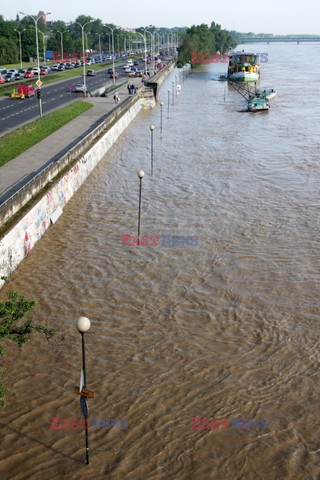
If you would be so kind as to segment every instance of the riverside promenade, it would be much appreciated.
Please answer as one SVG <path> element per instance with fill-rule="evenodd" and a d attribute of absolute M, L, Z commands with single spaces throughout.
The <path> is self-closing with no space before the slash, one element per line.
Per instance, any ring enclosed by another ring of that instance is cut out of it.
<path fill-rule="evenodd" d="M 11 196 L 21 188 L 44 168 L 48 165 L 56 161 L 60 158 L 95 128 L 116 108 L 129 96 L 127 84 L 112 92 L 106 97 L 86 97 L 86 101 L 93 104 L 93 107 L 59 129 L 23 153 L 0 168 L 0 206 Z M 133 84 L 137 87 L 141 85 L 141 78 L 130 78 L 128 83 Z M 118 92 L 121 101 L 116 105 L 113 97 L 115 92 Z"/>

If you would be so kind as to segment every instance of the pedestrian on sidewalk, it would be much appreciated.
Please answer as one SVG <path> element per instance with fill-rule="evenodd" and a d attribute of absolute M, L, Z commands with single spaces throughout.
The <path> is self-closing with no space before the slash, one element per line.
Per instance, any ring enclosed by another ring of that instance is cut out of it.
<path fill-rule="evenodd" d="M 128 83 L 127 87 L 128 91 L 128 94 L 131 94 L 131 90 L 130 92 L 131 88 L 131 87 L 129 83 Z"/>
<path fill-rule="evenodd" d="M 120 99 L 119 94 L 117 93 L 115 93 L 114 98 L 114 100 L 116 104 L 119 103 Z"/>

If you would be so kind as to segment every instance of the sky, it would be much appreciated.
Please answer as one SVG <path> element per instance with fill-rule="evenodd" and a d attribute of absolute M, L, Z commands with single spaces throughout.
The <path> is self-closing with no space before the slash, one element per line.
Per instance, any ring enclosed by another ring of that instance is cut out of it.
<path fill-rule="evenodd" d="M 119 26 L 133 28 L 152 24 L 158 27 L 189 26 L 203 23 L 210 24 L 212 20 L 228 30 L 236 30 L 240 32 L 245 32 L 283 34 L 320 34 L 320 0 L 270 0 L 266 1 L 258 0 L 236 0 L 220 1 L 214 4 L 212 0 L 198 0 L 194 2 L 186 0 L 163 0 L 159 2 L 148 0 L 123 0 L 116 2 L 96 0 L 71 0 L 67 2 L 60 0 L 43 0 L 40 4 L 30 0 L 19 1 L 15 2 L 2 2 L 1 13 L 6 20 L 14 19 L 19 10 L 35 15 L 39 10 L 53 12 L 47 19 L 56 20 L 72 21 L 80 14 L 90 15 L 94 18 L 99 18 L 105 23 L 112 23 Z"/>

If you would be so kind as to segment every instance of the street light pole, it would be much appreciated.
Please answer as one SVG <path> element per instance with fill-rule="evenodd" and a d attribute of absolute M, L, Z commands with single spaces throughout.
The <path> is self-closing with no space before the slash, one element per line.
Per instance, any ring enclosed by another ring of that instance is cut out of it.
<path fill-rule="evenodd" d="M 50 14 L 52 12 L 48 12 L 35 16 L 28 14 L 23 13 L 25 12 L 19 12 L 20 14 L 31 17 L 32 18 L 35 24 L 36 32 L 36 48 L 37 58 L 38 78 L 38 85 L 39 91 L 41 86 L 40 73 L 39 52 L 38 31 L 38 22 L 40 18 L 45 17 Z M 41 93 L 39 97 L 39 110 L 40 118 L 42 118 L 42 106 Z"/>
<path fill-rule="evenodd" d="M 86 25 L 93 22 L 95 20 L 93 19 L 83 24 L 83 25 L 76 21 L 74 22 L 77 24 L 81 27 L 82 31 L 82 40 L 83 58 L 83 68 L 84 86 L 84 94 L 85 98 L 87 96 L 86 81 L 86 67 L 85 56 L 84 37 L 84 29 Z"/>
<path fill-rule="evenodd" d="M 82 339 L 82 364 L 83 384 L 81 389 L 80 387 L 80 395 L 81 391 L 86 389 L 86 374 L 85 351 L 85 345 L 84 334 L 89 330 L 91 323 L 89 319 L 85 317 L 79 317 L 76 322 L 76 327 L 81 335 Z M 89 465 L 89 452 L 88 431 L 88 426 L 87 421 L 88 415 L 88 411 L 86 399 L 84 396 L 80 396 L 80 403 L 81 407 L 85 420 L 85 434 L 86 456 L 86 464 Z"/>
<path fill-rule="evenodd" d="M 61 36 L 61 60 L 63 63 L 64 59 L 63 44 L 63 32 L 59 31 L 56 32 L 59 33 Z"/>
<path fill-rule="evenodd" d="M 138 224 L 138 246 L 140 243 L 140 230 L 141 212 L 141 202 L 142 184 L 142 179 L 144 176 L 144 170 L 143 172 L 142 170 L 138 172 L 138 176 L 140 181 L 139 190 L 139 205 Z"/>
<path fill-rule="evenodd" d="M 114 56 L 115 58 L 114 49 L 114 31 L 117 27 L 112 28 L 106 25 L 105 26 L 105 27 L 110 29 L 112 33 L 112 51 L 113 67 L 113 84 L 115 84 L 115 67 Z"/>
<path fill-rule="evenodd" d="M 46 63 L 45 48 L 45 36 L 44 32 L 41 31 L 43 38 L 43 58 L 44 64 Z"/>
<path fill-rule="evenodd" d="M 18 33 L 19 37 L 19 46 L 20 56 L 21 70 L 22 68 L 22 49 L 21 36 L 23 31 L 25 31 L 25 29 L 24 29 L 20 31 L 16 29 L 13 29 Z"/>
<path fill-rule="evenodd" d="M 169 119 L 170 102 L 170 89 L 168 89 L 168 95 L 167 110 L 167 119 Z"/>
<path fill-rule="evenodd" d="M 153 149 L 154 151 L 153 143 L 154 145 L 153 139 L 154 125 L 152 125 L 150 126 L 151 136 L 151 175 L 153 175 L 153 164 L 154 156 L 154 152 Z"/>
<path fill-rule="evenodd" d="M 146 44 L 146 36 L 141 34 L 140 32 L 134 32 L 138 34 L 142 37 L 144 41 L 144 45 L 145 59 L 145 74 L 147 74 L 147 62 L 146 51 L 147 53 Z"/>
<path fill-rule="evenodd" d="M 100 58 L 100 62 L 102 61 L 101 42 L 101 34 L 97 34 L 99 38 L 99 48 Z"/>

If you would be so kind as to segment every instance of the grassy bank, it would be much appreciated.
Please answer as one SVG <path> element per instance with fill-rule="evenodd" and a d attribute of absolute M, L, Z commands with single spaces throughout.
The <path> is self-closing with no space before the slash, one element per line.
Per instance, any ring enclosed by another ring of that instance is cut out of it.
<path fill-rule="evenodd" d="M 84 101 L 78 101 L 72 104 L 47 115 L 41 119 L 32 122 L 0 138 L 0 152 L 1 150 L 0 166 L 1 166 L 13 159 L 36 144 L 73 119 L 92 107 L 92 104 Z"/>

